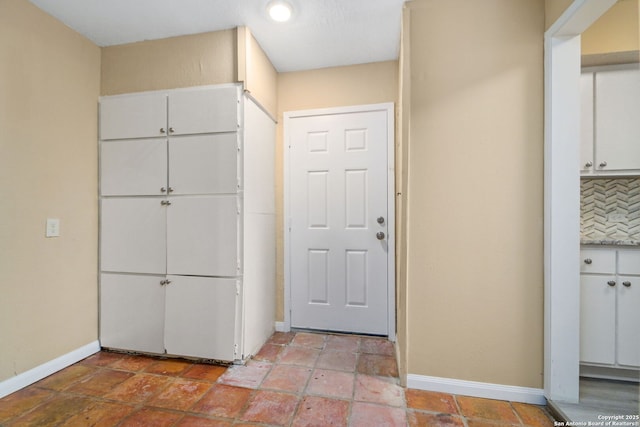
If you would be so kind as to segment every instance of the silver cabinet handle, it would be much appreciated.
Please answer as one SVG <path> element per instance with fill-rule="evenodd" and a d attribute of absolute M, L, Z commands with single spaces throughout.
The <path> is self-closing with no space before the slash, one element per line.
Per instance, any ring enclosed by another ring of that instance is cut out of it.
<path fill-rule="evenodd" d="M 168 187 L 168 192 L 171 193 L 175 190 L 171 187 Z"/>
<path fill-rule="evenodd" d="M 607 166 L 607 162 L 605 161 L 602 162 L 598 165 L 603 168 Z"/>
<path fill-rule="evenodd" d="M 174 129 L 175 128 L 169 127 L 169 133 L 174 133 L 175 132 Z"/>
<path fill-rule="evenodd" d="M 625 287 L 629 287 L 631 286 L 631 282 L 629 281 L 625 281 L 622 283 Z"/>
<path fill-rule="evenodd" d="M 376 238 L 379 240 L 383 240 L 385 237 L 385 233 L 381 231 L 376 233 Z"/>
<path fill-rule="evenodd" d="M 167 131 L 163 128 L 160 128 L 160 132 L 161 134 L 165 134 L 166 132 Z"/>
<path fill-rule="evenodd" d="M 614 281 L 608 281 L 607 284 L 612 287 L 616 285 L 616 282 Z"/>
<path fill-rule="evenodd" d="M 588 265 L 592 264 L 592 259 L 588 258 L 584 260 L 584 263 Z"/>
<path fill-rule="evenodd" d="M 163 280 L 159 282 L 161 283 L 160 284 L 164 286 L 165 285 L 169 285 L 167 284 L 173 283 L 169 280 Z"/>
<path fill-rule="evenodd" d="M 167 206 L 171 205 L 171 202 L 166 200 L 162 200 L 164 201 L 161 201 L 161 205 L 166 206 Z"/>
<path fill-rule="evenodd" d="M 168 190 L 164 187 L 161 187 L 160 191 L 163 193 L 164 193 Z"/>
<path fill-rule="evenodd" d="M 592 167 L 593 166 L 593 162 L 591 161 L 587 161 L 589 162 L 585 163 L 585 167 L 588 168 Z"/>

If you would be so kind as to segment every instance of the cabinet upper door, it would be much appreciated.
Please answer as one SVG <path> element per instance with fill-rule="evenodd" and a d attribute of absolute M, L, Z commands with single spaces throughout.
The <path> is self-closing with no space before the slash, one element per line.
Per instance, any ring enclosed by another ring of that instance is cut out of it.
<path fill-rule="evenodd" d="M 101 142 L 100 173 L 101 177 L 100 184 L 101 195 L 106 196 L 123 195 L 161 195 L 167 192 L 167 143 L 165 138 L 161 139 L 146 139 L 105 141 Z"/>
<path fill-rule="evenodd" d="M 640 367 L 640 276 L 619 276 L 618 303 L 617 311 L 618 317 L 618 364 L 633 367 Z"/>
<path fill-rule="evenodd" d="M 580 302 L 580 361 L 587 363 L 608 364 L 613 365 L 615 361 L 615 348 L 616 340 L 615 336 L 616 318 L 615 302 L 616 298 L 616 286 L 609 286 L 607 282 L 616 280 L 615 276 L 599 276 L 582 274 L 580 278 L 581 283 Z"/>
<path fill-rule="evenodd" d="M 226 87 L 204 88 L 174 91 L 169 94 L 168 114 L 169 120 L 169 130 L 172 135 L 207 133 L 226 132 L 233 132 L 238 130 L 238 109 L 239 103 L 237 86 L 224 86 Z"/>
<path fill-rule="evenodd" d="M 151 137 L 164 136 L 167 131 L 167 96 L 162 93 L 147 93 L 143 94 L 121 95 L 110 97 L 103 97 L 100 101 L 100 136 L 101 140 Z"/>
<path fill-rule="evenodd" d="M 218 134 L 176 137 L 169 140 L 169 185 L 171 186 L 173 195 L 190 194 L 221 194 L 238 193 L 238 149 L 237 132 L 227 134 Z"/>
<path fill-rule="evenodd" d="M 237 305 L 238 300 L 236 283 L 235 279 L 175 276 L 166 277 L 171 283 L 166 286 L 165 346 L 167 353 L 185 356 L 231 361 L 237 358 L 235 354 Z"/>
<path fill-rule="evenodd" d="M 239 216 L 237 212 L 238 208 L 238 200 L 236 196 L 187 196 L 171 198 L 171 204 L 167 210 L 167 274 L 218 276 L 239 276 L 238 230 Z"/>
<path fill-rule="evenodd" d="M 596 170 L 617 170 L 640 169 L 640 119 L 640 69 L 620 69 L 608 71 L 596 72 L 595 112 L 596 128 L 596 155 L 595 164 Z"/>
<path fill-rule="evenodd" d="M 594 158 L 593 123 L 593 72 L 586 72 L 581 74 L 580 82 L 581 104 L 581 112 L 580 116 L 581 122 L 580 145 L 580 167 L 582 173 L 594 170 L 593 165 Z"/>

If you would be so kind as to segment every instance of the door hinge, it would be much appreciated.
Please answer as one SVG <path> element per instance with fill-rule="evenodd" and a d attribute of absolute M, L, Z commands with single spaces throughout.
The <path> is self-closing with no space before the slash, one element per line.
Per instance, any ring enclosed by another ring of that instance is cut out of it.
<path fill-rule="evenodd" d="M 234 348 L 233 355 L 234 353 L 234 358 L 237 358 L 238 352 L 238 345 L 236 344 L 234 344 Z"/>

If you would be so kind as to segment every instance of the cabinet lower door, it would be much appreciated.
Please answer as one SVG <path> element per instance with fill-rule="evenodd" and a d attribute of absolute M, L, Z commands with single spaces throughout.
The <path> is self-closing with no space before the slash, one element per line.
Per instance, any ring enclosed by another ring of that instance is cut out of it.
<path fill-rule="evenodd" d="M 100 231 L 101 271 L 137 273 L 166 274 L 166 211 L 168 206 L 161 204 L 165 200 L 158 198 L 110 198 L 101 200 L 101 224 Z"/>
<path fill-rule="evenodd" d="M 231 361 L 237 358 L 235 345 L 236 339 L 237 287 L 235 279 L 230 279 L 176 276 L 171 275 L 166 278 L 171 282 L 166 287 L 165 345 L 168 354 Z"/>
<path fill-rule="evenodd" d="M 238 230 L 239 217 L 238 212 L 237 197 L 233 195 L 223 196 L 201 196 L 173 197 L 167 211 L 167 274 L 209 276 L 234 276 L 239 275 Z"/>
<path fill-rule="evenodd" d="M 100 287 L 100 340 L 101 346 L 111 348 L 154 353 L 164 353 L 164 336 L 165 290 L 161 283 L 165 276 L 151 276 L 102 273 Z"/>
<path fill-rule="evenodd" d="M 640 277 L 636 276 L 620 276 L 618 284 L 618 305 L 617 309 L 618 319 L 618 364 L 633 367 L 640 367 Z"/>
<path fill-rule="evenodd" d="M 607 285 L 607 281 L 615 281 L 615 276 L 601 276 L 581 275 L 580 311 L 581 326 L 580 335 L 580 358 L 583 363 L 615 364 L 615 339 L 616 316 L 615 311 L 616 287 Z"/>

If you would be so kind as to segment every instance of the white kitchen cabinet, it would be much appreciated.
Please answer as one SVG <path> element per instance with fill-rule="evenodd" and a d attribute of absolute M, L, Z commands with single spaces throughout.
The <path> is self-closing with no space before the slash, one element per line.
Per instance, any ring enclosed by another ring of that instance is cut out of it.
<path fill-rule="evenodd" d="M 582 73 L 581 82 L 581 174 L 586 175 L 640 175 L 640 121 L 636 118 L 640 117 L 640 68 L 635 64 L 606 68 L 600 68 Z"/>
<path fill-rule="evenodd" d="M 582 364 L 629 369 L 640 368 L 640 292 L 640 249 L 590 248 L 581 250 L 581 311 L 580 358 Z"/>
<path fill-rule="evenodd" d="M 232 361 L 245 359 L 258 350 L 274 330 L 275 314 L 275 218 L 274 188 L 275 123 L 249 96 L 242 96 L 238 84 L 101 97 L 100 120 L 100 257 L 101 278 L 100 301 L 100 337 L 102 346 L 121 350 Z M 160 121 L 155 113 L 137 113 L 138 108 L 165 110 Z M 146 123 L 142 124 L 127 123 L 139 118 Z"/>

